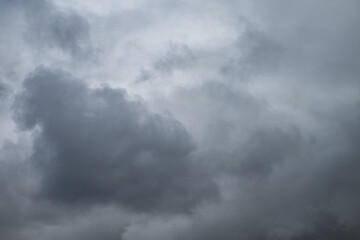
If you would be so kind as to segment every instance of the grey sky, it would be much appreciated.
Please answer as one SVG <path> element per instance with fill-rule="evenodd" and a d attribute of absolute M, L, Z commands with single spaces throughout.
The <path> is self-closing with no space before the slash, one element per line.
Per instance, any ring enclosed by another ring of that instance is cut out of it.
<path fill-rule="evenodd" d="M 360 74 L 360 3 L 356 0 L 320 0 L 316 1 L 274 0 L 227 0 L 223 1 L 187 0 L 82 1 L 76 0 L 0 0 L 0 160 L 0 239 L 9 240 L 82 239 L 137 240 L 216 240 L 318 240 L 327 239 L 352 240 L 360 238 Z"/>

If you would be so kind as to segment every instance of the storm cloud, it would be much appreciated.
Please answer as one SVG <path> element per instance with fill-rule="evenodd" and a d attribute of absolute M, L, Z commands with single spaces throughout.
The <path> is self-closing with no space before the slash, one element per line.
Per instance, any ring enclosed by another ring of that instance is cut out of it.
<path fill-rule="evenodd" d="M 197 203 L 216 194 L 216 188 L 204 173 L 192 168 L 190 160 L 194 145 L 189 135 L 179 122 L 170 118 L 165 118 L 147 111 L 141 103 L 129 100 L 125 90 L 106 87 L 95 89 L 90 89 L 82 82 L 63 72 L 39 68 L 24 83 L 24 92 L 18 96 L 16 105 L 17 111 L 16 118 L 24 129 L 30 129 L 38 125 L 40 129 L 34 143 L 34 152 L 32 159 L 44 175 L 43 184 L 44 189 L 42 194 L 56 201 L 72 204 L 117 202 L 141 210 L 148 210 L 159 209 L 173 211 L 183 210 L 187 211 Z"/>
<path fill-rule="evenodd" d="M 351 240 L 360 239 L 360 93 L 360 29 L 359 1 L 235 0 L 154 1 L 0 0 L 0 239 L 9 240 L 85 239 L 134 240 L 218 240 Z"/>

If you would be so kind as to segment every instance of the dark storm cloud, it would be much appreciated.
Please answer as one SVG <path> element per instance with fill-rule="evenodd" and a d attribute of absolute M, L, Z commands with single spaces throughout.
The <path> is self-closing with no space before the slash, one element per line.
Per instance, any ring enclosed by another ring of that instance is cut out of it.
<path fill-rule="evenodd" d="M 348 226 L 342 223 L 333 215 L 325 212 L 321 212 L 317 218 L 313 222 L 313 226 L 306 231 L 290 239 L 293 240 L 305 240 L 307 239 L 324 240 L 332 239 L 336 240 L 338 239 L 345 240 L 360 239 L 360 230 L 359 226 Z"/>
<path fill-rule="evenodd" d="M 24 218 L 25 214 L 25 205 L 28 203 L 27 198 L 28 186 L 26 183 L 29 179 L 27 178 L 29 166 L 21 162 L 24 158 L 23 153 L 19 151 L 17 144 L 7 141 L 0 150 L 0 239 L 16 239 L 15 237 L 17 232 L 25 222 Z"/>
<path fill-rule="evenodd" d="M 64 239 L 75 240 L 95 240 L 100 239 L 119 240 L 123 239 L 122 236 L 128 223 L 131 218 L 127 213 L 119 211 L 115 208 L 109 207 L 99 208 L 89 209 L 86 211 L 76 213 L 67 211 L 67 209 L 62 209 L 46 220 L 39 221 L 33 218 L 27 228 L 22 228 L 15 236 L 19 239 L 35 239 L 40 240 L 53 239 L 66 240 Z M 53 206 L 39 205 L 37 211 L 45 211 L 40 208 L 57 209 Z M 41 225 L 41 232 L 39 232 L 39 227 L 35 225 Z"/>
<path fill-rule="evenodd" d="M 39 68 L 24 83 L 24 90 L 17 100 L 17 122 L 25 129 L 31 129 L 39 125 L 40 131 L 35 141 L 35 151 L 32 158 L 39 167 L 43 176 L 43 195 L 55 201 L 70 204 L 103 203 L 119 203 L 125 206 L 141 210 L 187 211 L 200 202 L 214 195 L 216 191 L 213 184 L 201 170 L 194 169 L 190 159 L 194 146 L 188 134 L 178 121 L 149 113 L 142 104 L 127 99 L 127 95 L 123 90 L 106 87 L 98 89 L 90 89 L 80 81 L 63 72 Z"/>
<path fill-rule="evenodd" d="M 12 186 L 11 186 L 9 177 L 3 171 L 7 171 L 5 164 L 1 162 L 0 167 L 1 167 L 0 178 L 0 190 L 1 194 L 0 201 L 1 199 L 0 212 L 0 237 L 3 239 L 8 239 L 12 235 L 14 230 L 16 231 L 16 227 L 18 226 L 20 217 L 19 214 L 19 204 L 22 204 L 18 200 L 16 196 L 12 191 Z"/>
<path fill-rule="evenodd" d="M 82 59 L 90 57 L 92 51 L 90 37 L 90 27 L 87 21 L 77 13 L 72 11 L 66 11 L 58 9 L 54 4 L 45 0 L 31 0 L 22 2 L 24 9 L 28 27 L 26 35 L 26 39 L 30 41 L 31 44 L 41 49 L 48 48 L 58 48 L 71 55 Z"/>

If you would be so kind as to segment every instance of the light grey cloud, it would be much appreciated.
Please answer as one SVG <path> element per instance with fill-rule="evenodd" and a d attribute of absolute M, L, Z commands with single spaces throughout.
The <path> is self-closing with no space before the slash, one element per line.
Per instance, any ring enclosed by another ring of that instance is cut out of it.
<path fill-rule="evenodd" d="M 28 26 L 25 36 L 28 41 L 34 46 L 40 49 L 41 52 L 45 48 L 58 48 L 72 56 L 85 60 L 90 58 L 93 50 L 91 45 L 90 32 L 90 27 L 86 19 L 75 12 L 62 10 L 57 7 L 51 2 L 44 0 L 34 0 L 30 1 L 23 1 L 22 4 L 24 8 L 25 15 Z"/>
<path fill-rule="evenodd" d="M 241 18 L 239 22 L 245 24 L 245 28 L 234 44 L 232 51 L 236 51 L 236 54 L 229 59 L 221 68 L 220 71 L 228 78 L 237 81 L 248 81 L 255 75 L 270 73 L 276 70 L 279 64 L 280 59 L 284 50 L 281 44 L 257 28 L 245 18 Z"/>
<path fill-rule="evenodd" d="M 162 71 L 165 72 L 171 72 L 179 67 L 180 69 L 189 67 L 193 65 L 195 60 L 195 57 L 190 48 L 185 45 L 182 45 L 170 44 L 170 47 L 165 56 L 154 64 L 156 70 Z"/>
<path fill-rule="evenodd" d="M 169 108 L 175 109 L 176 116 L 182 116 L 188 130 L 194 134 L 200 149 L 199 157 L 204 158 L 208 165 L 212 165 L 213 173 L 220 183 L 223 199 L 222 204 L 203 213 L 198 213 L 189 223 L 190 227 L 181 230 L 179 238 L 196 239 L 282 239 L 304 237 L 313 232 L 321 231 L 314 222 L 323 211 L 339 222 L 339 234 L 344 236 L 355 234 L 359 224 L 357 201 L 359 197 L 358 184 L 358 151 L 356 146 L 358 135 L 357 119 L 359 110 L 357 103 L 344 105 L 339 109 L 332 109 L 332 116 L 318 112 L 313 115 L 322 125 L 314 132 L 303 131 L 304 125 L 300 125 L 297 121 L 273 108 L 267 101 L 258 99 L 253 95 L 232 86 L 233 82 L 229 81 L 224 84 L 210 83 L 200 87 L 182 90 Z M 198 119 L 204 127 L 204 132 L 196 131 L 200 126 L 192 119 Z M 328 233 L 318 232 L 319 239 L 329 237 Z"/>
<path fill-rule="evenodd" d="M 0 98 L 2 98 L 6 97 L 7 93 L 8 90 L 6 85 L 4 83 L 0 82 Z"/>

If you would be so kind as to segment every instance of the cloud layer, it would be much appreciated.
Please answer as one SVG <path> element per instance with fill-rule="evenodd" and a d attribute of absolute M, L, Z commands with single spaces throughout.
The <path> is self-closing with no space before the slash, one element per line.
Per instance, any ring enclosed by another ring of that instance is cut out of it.
<path fill-rule="evenodd" d="M 114 1 L 0 0 L 0 145 L 0 238 L 6 240 L 84 239 L 151 240 L 205 239 L 244 240 L 352 240 L 360 238 L 360 149 L 360 99 L 359 4 L 357 0 L 332 1 L 238 0 L 214 1 L 196 0 Z"/>

